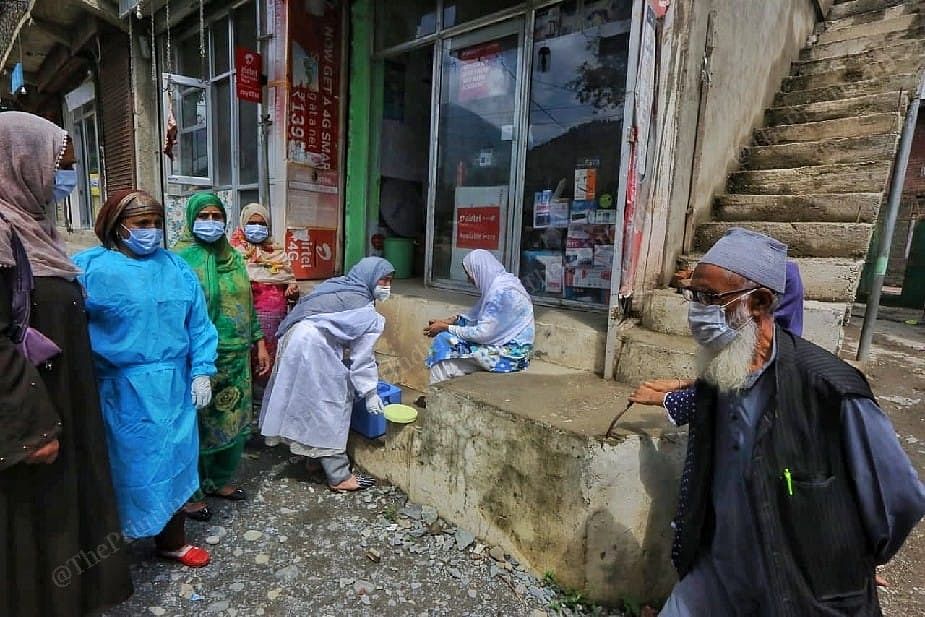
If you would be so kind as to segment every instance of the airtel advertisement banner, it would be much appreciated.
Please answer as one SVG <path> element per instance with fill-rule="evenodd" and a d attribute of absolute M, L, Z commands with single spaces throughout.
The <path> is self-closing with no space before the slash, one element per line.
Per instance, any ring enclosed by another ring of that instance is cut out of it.
<path fill-rule="evenodd" d="M 262 97 L 262 86 L 261 82 L 262 66 L 262 58 L 260 53 L 243 48 L 235 48 L 235 67 L 236 75 L 235 80 L 236 94 L 238 99 L 255 103 L 261 103 Z"/>

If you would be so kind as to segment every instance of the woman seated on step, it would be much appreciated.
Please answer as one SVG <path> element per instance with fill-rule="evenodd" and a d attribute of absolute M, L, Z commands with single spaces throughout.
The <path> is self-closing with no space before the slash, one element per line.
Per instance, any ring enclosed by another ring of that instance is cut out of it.
<path fill-rule="evenodd" d="M 338 492 L 356 491 L 374 486 L 375 480 L 368 476 L 352 473 L 346 451 L 352 408 L 355 394 L 364 398 L 369 413 L 382 413 L 384 406 L 377 393 L 378 371 L 373 349 L 384 328 L 385 319 L 375 310 L 374 300 L 388 300 L 394 268 L 388 261 L 375 257 L 364 258 L 344 276 L 331 279 L 319 285 L 298 303 L 280 325 L 277 362 L 265 392 L 260 417 L 260 429 L 268 446 L 286 443 L 294 454 L 308 457 L 309 470 L 314 471 L 320 465 L 332 490 Z"/>
<path fill-rule="evenodd" d="M 468 278 L 479 290 L 481 297 L 474 307 L 465 314 L 431 322 L 424 330 L 424 335 L 435 338 L 425 363 L 430 370 L 430 385 L 478 371 L 506 373 L 524 370 L 528 366 L 534 343 L 534 318 L 532 301 L 518 278 L 506 271 L 501 263 L 488 251 L 479 249 L 471 252 L 464 258 L 463 265 Z"/>

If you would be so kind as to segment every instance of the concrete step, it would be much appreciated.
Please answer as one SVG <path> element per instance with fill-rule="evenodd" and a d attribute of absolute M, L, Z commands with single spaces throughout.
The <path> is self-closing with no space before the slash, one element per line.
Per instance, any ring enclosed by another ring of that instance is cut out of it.
<path fill-rule="evenodd" d="M 875 24 L 879 22 L 895 20 L 911 15 L 915 15 L 920 11 L 917 3 L 894 3 L 893 5 L 840 17 L 829 14 L 825 22 L 817 24 L 816 29 L 817 34 L 829 33 L 862 26 Z"/>
<path fill-rule="evenodd" d="M 857 260 L 837 258 L 796 258 L 804 284 L 806 298 L 823 302 L 853 302 L 862 268 L 864 264 L 863 260 Z M 697 266 L 700 255 L 692 254 L 679 257 L 678 264 L 679 269 L 691 269 Z"/>
<path fill-rule="evenodd" d="M 826 17 L 830 20 L 837 20 L 852 16 L 870 12 L 878 12 L 901 4 L 917 5 L 920 0 L 853 0 L 839 3 L 832 7 L 829 13 Z"/>
<path fill-rule="evenodd" d="M 797 124 L 883 113 L 900 113 L 905 111 L 907 96 L 897 90 L 889 92 L 852 98 L 830 100 L 792 106 L 776 107 L 769 108 L 765 113 L 766 126 Z"/>
<path fill-rule="evenodd" d="M 916 84 L 916 75 L 912 73 L 899 73 L 875 79 L 844 83 L 806 90 L 778 93 L 774 102 L 774 107 L 782 107 L 802 105 L 824 101 L 830 101 L 862 97 L 900 90 L 912 91 Z"/>
<path fill-rule="evenodd" d="M 728 194 L 718 196 L 714 203 L 714 216 L 717 220 L 734 222 L 740 221 L 797 222 L 804 221 L 862 223 L 870 223 L 874 221 L 882 199 L 882 193 L 861 193 L 853 194 L 837 193 L 833 194 L 770 195 L 744 195 Z"/>
<path fill-rule="evenodd" d="M 888 160 L 893 158 L 898 140 L 898 132 L 880 135 L 855 137 L 796 143 L 747 147 L 744 154 L 744 168 L 751 170 L 774 169 L 871 161 Z"/>
<path fill-rule="evenodd" d="M 897 73 L 914 73 L 921 64 L 921 57 L 908 56 L 903 58 L 891 59 L 885 61 L 856 64 L 823 72 L 790 76 L 784 79 L 780 90 L 785 92 L 809 90 L 856 81 L 879 79 Z"/>
<path fill-rule="evenodd" d="M 862 75 L 859 77 L 853 77 L 854 80 L 871 78 L 890 72 L 898 72 L 902 73 L 915 72 L 922 60 L 923 50 L 922 40 L 906 40 L 893 45 L 867 50 L 863 52 L 819 60 L 797 61 L 792 66 L 794 76 L 822 75 L 842 71 L 854 71 L 849 75 Z M 882 72 L 864 78 L 864 72 L 870 65 L 887 65 Z M 795 89 L 809 89 L 807 88 L 791 88 Z"/>
<path fill-rule="evenodd" d="M 901 123 L 901 116 L 897 113 L 883 113 L 850 118 L 845 118 L 800 124 L 780 125 L 755 130 L 755 142 L 759 145 L 770 145 L 799 142 L 818 142 L 823 140 L 882 135 L 892 133 L 898 133 Z"/>
<path fill-rule="evenodd" d="M 689 334 L 678 336 L 656 332 L 640 327 L 634 327 L 622 332 L 621 344 L 616 363 L 616 377 L 618 381 L 633 385 L 649 379 L 692 378 L 696 373 L 696 354 L 697 346 Z"/>
<path fill-rule="evenodd" d="M 694 249 L 700 251 L 706 251 L 732 227 L 745 227 L 773 237 L 788 245 L 788 254 L 792 257 L 864 258 L 869 246 L 873 225 L 868 223 L 780 222 L 753 221 L 749 222 L 719 222 L 713 221 L 698 225 L 695 232 Z"/>
<path fill-rule="evenodd" d="M 834 353 L 840 349 L 842 341 L 842 327 L 848 315 L 849 302 L 831 303 L 805 300 L 803 315 L 804 326 L 802 336 L 820 346 Z M 687 319 L 688 303 L 674 289 L 660 289 L 650 293 L 643 306 L 642 325 L 649 330 L 677 336 L 689 336 L 689 329 Z"/>
<path fill-rule="evenodd" d="M 847 56 L 912 40 L 921 40 L 925 34 L 925 30 L 921 27 L 916 27 L 911 29 L 894 31 L 883 34 L 876 34 L 828 43 L 822 43 L 818 41 L 815 44 L 801 50 L 800 60 L 819 60 Z"/>
<path fill-rule="evenodd" d="M 393 382 L 419 390 L 425 390 L 429 381 L 429 372 L 423 363 L 429 352 L 431 340 L 421 333 L 429 320 L 445 318 L 450 315 L 462 313 L 474 304 L 476 298 L 468 295 L 427 288 L 419 281 L 397 281 L 393 283 L 391 300 L 378 304 L 377 309 L 386 317 L 386 327 L 377 347 L 381 370 Z M 607 319 L 605 314 L 535 307 L 536 338 L 533 357 L 573 369 L 602 374 L 605 354 Z"/>
<path fill-rule="evenodd" d="M 922 16 L 917 13 L 907 14 L 903 13 L 883 19 L 857 24 L 849 23 L 853 18 L 847 18 L 844 23 L 840 22 L 828 22 L 826 31 L 818 35 L 816 44 L 823 45 L 868 37 L 887 35 L 896 32 L 907 32 L 922 26 Z"/>
<path fill-rule="evenodd" d="M 482 373 L 451 380 L 429 390 L 427 408 L 420 410 L 416 423 L 405 425 L 389 424 L 385 437 L 370 441 L 352 433 L 347 449 L 359 466 L 403 489 L 413 502 L 435 507 L 440 516 L 489 544 L 499 545 L 533 573 L 554 572 L 560 584 L 580 591 L 591 601 L 614 605 L 628 596 L 643 602 L 661 601 L 670 591 L 676 577 L 670 568 L 671 518 L 674 514 L 680 473 L 686 449 L 686 433 L 670 425 L 661 407 L 634 405 L 619 421 L 611 438 L 603 437 L 613 417 L 623 409 L 631 388 L 584 373 L 535 362 L 526 372 L 506 375 Z"/>
<path fill-rule="evenodd" d="M 892 160 L 851 164 L 822 165 L 796 168 L 753 171 L 739 171 L 730 175 L 727 185 L 728 193 L 764 194 L 840 193 L 881 192 L 885 191 Z"/>
<path fill-rule="evenodd" d="M 641 325 L 648 330 L 674 336 L 689 336 L 690 332 L 687 319 L 688 303 L 675 289 L 658 289 L 649 293 L 644 300 L 641 317 Z"/>

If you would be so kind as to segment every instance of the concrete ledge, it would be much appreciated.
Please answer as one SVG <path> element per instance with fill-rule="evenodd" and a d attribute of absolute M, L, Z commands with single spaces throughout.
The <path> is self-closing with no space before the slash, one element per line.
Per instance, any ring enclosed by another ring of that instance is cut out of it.
<path fill-rule="evenodd" d="M 688 332 L 683 335 L 670 335 L 638 327 L 626 330 L 622 337 L 622 346 L 616 365 L 616 375 L 618 380 L 628 384 L 636 385 L 645 380 L 654 379 L 690 378 L 696 374 L 696 357 L 697 345 Z"/>
<path fill-rule="evenodd" d="M 537 362 L 524 373 L 505 375 L 481 373 L 454 380 L 430 389 L 427 410 L 422 410 L 415 425 L 390 425 L 386 437 L 372 442 L 353 435 L 349 446 L 352 456 L 363 468 L 400 486 L 414 501 L 435 506 L 440 515 L 490 543 L 500 545 L 536 574 L 552 571 L 564 585 L 582 590 L 593 601 L 614 604 L 625 598 L 657 602 L 667 595 L 674 581 L 670 560 L 670 519 L 674 513 L 678 479 L 686 446 L 686 436 L 670 425 L 659 407 L 634 407 L 619 422 L 615 438 L 601 439 L 614 414 L 623 409 L 629 388 L 587 374 Z"/>
<path fill-rule="evenodd" d="M 788 246 L 788 256 L 793 258 L 806 257 L 852 258 L 863 259 L 869 247 L 873 224 L 863 223 L 797 222 L 792 223 L 759 221 L 739 222 L 712 221 L 700 224 L 696 229 L 694 246 L 696 250 L 705 252 L 731 228 L 736 227 L 747 228 L 770 236 L 779 240 Z"/>
<path fill-rule="evenodd" d="M 904 112 L 904 102 L 907 98 L 899 91 L 892 91 L 878 94 L 789 106 L 769 108 L 765 114 L 765 120 L 768 126 L 817 122 L 834 119 L 889 112 Z"/>
<path fill-rule="evenodd" d="M 429 320 L 440 319 L 463 312 L 472 306 L 477 298 L 471 295 L 425 287 L 421 281 L 396 280 L 393 284 L 392 299 L 376 306 L 386 319 L 386 327 L 377 349 L 384 371 L 392 381 L 423 391 L 428 385 L 428 371 L 423 365 L 432 341 L 421 333 Z M 535 308 L 536 334 L 534 358 L 569 368 L 602 374 L 605 352 L 607 323 L 606 314 L 540 307 Z"/>

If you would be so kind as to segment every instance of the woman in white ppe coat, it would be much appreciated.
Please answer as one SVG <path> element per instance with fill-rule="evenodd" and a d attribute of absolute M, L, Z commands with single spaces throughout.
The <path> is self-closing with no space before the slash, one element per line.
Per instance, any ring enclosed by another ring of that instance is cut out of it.
<path fill-rule="evenodd" d="M 260 417 L 260 430 L 268 445 L 286 444 L 294 454 L 319 460 L 331 489 L 340 492 L 360 490 L 375 485 L 375 480 L 368 476 L 352 473 L 346 451 L 352 406 L 355 395 L 365 398 L 367 410 L 373 413 L 383 413 L 383 404 L 377 393 L 378 371 L 373 349 L 384 328 L 385 320 L 374 308 L 374 301 L 388 299 L 394 267 L 385 259 L 371 257 L 361 260 L 347 275 L 327 280 L 300 301 L 281 324 L 278 333 L 280 341 L 276 365 L 264 396 Z"/>

